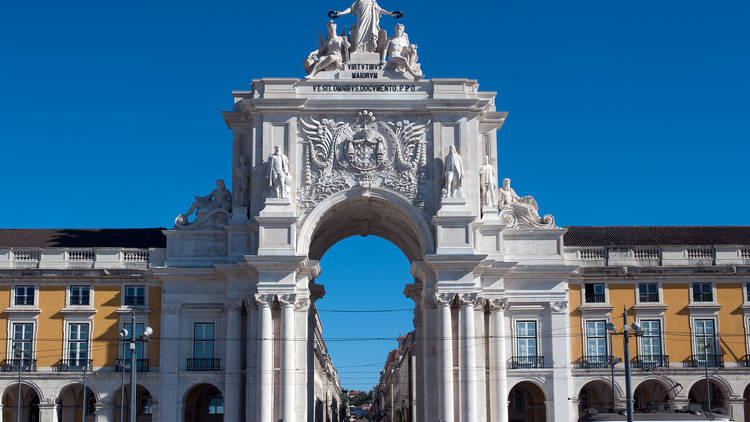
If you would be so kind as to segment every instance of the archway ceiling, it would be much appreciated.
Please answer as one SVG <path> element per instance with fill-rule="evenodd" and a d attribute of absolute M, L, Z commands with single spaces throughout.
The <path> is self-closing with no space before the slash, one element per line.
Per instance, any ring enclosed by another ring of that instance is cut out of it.
<path fill-rule="evenodd" d="M 340 240 L 355 235 L 375 235 L 391 241 L 403 252 L 410 261 L 421 258 L 424 253 L 424 249 L 419 240 L 418 230 L 407 214 L 397 206 L 379 198 L 357 197 L 338 204 L 328 211 L 320 220 L 311 241 L 308 255 L 312 259 L 319 260 L 328 249 Z"/>

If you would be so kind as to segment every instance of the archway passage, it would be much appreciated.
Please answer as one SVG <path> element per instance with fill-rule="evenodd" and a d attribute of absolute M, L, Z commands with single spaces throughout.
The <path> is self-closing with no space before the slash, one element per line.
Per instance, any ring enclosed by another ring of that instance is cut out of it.
<path fill-rule="evenodd" d="M 20 399 L 21 408 L 20 412 L 21 416 L 20 420 L 24 422 L 39 422 L 40 418 L 39 405 L 40 401 L 39 396 L 35 389 L 27 385 L 22 383 L 21 388 L 21 401 Z M 7 386 L 3 398 L 3 420 L 8 421 L 16 421 L 18 413 L 18 384 Z"/>
<path fill-rule="evenodd" d="M 62 389 L 57 400 L 57 413 L 59 422 L 79 422 L 82 420 L 83 400 L 83 384 L 71 384 Z M 86 412 L 85 421 L 96 422 L 96 397 L 92 390 L 87 387 L 85 411 Z"/>
<path fill-rule="evenodd" d="M 743 396 L 744 400 L 744 408 L 745 422 L 750 422 L 750 383 L 745 389 Z"/>
<path fill-rule="evenodd" d="M 136 389 L 136 422 L 151 422 L 153 413 L 153 401 L 151 393 L 143 385 L 138 385 Z M 115 420 L 120 421 L 130 421 L 130 386 L 125 384 L 125 387 L 117 390 L 114 394 Z M 121 413 L 123 417 L 120 417 Z"/>
<path fill-rule="evenodd" d="M 616 400 L 613 404 L 613 392 L 611 383 L 607 383 L 599 380 L 589 382 L 582 387 L 578 395 L 579 407 L 579 414 L 584 415 L 589 414 L 593 410 L 597 412 L 604 412 L 612 409 L 617 406 Z"/>
<path fill-rule="evenodd" d="M 728 393 L 722 385 L 714 380 L 710 380 L 710 411 L 715 413 L 728 414 L 729 412 L 728 399 Z M 706 384 L 705 380 L 699 380 L 691 388 L 688 395 L 690 406 L 698 407 L 704 411 L 708 411 L 707 397 L 706 392 Z"/>
<path fill-rule="evenodd" d="M 658 411 L 667 411 L 672 407 L 673 391 L 663 383 L 656 380 L 646 380 L 638 385 L 634 392 L 634 409 L 641 412 Z"/>
<path fill-rule="evenodd" d="M 530 382 L 520 382 L 513 387 L 509 393 L 508 406 L 508 418 L 509 422 L 546 422 L 546 413 L 544 393 L 538 386 Z"/>
<path fill-rule="evenodd" d="M 190 389 L 185 397 L 184 404 L 184 422 L 222 422 L 224 414 L 224 398 L 220 391 L 214 386 L 210 384 L 199 384 Z"/>

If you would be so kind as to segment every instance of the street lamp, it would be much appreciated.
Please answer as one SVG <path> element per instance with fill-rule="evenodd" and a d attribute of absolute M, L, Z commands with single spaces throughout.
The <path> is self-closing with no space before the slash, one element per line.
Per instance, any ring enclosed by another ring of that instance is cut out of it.
<path fill-rule="evenodd" d="M 123 422 L 124 418 L 124 394 L 125 396 L 124 387 L 124 375 L 125 371 L 124 358 L 125 353 L 124 350 L 124 342 L 127 338 L 129 333 L 127 329 L 121 328 L 119 334 L 121 344 L 120 351 L 122 358 L 120 362 L 121 382 L 121 402 L 119 420 Z"/>
<path fill-rule="evenodd" d="M 132 323 L 131 327 L 132 331 L 130 338 L 129 348 L 131 356 L 130 357 L 130 367 L 131 371 L 130 384 L 131 391 L 130 392 L 130 417 L 129 415 L 130 422 L 136 422 L 136 351 L 136 343 L 140 342 L 143 343 L 148 342 L 150 337 L 153 333 L 153 329 L 150 327 L 146 327 L 139 339 L 135 339 L 136 323 L 136 316 L 134 311 L 132 314 Z"/>
<path fill-rule="evenodd" d="M 17 410 L 16 421 L 19 422 L 21 421 L 21 413 L 22 391 L 22 360 L 23 354 L 21 342 L 13 344 L 12 348 L 14 352 L 14 357 L 16 357 L 18 366 L 18 385 Z"/>
<path fill-rule="evenodd" d="M 611 378 L 612 400 L 611 406 L 613 414 L 615 412 L 616 400 L 615 392 L 614 371 L 615 365 L 621 362 L 623 360 L 620 358 L 614 358 L 614 357 L 610 360 L 609 364 L 611 368 Z"/>
<path fill-rule="evenodd" d="M 633 410 L 631 386 L 631 377 L 629 355 L 629 337 L 631 333 L 628 326 L 627 312 L 625 306 L 623 306 L 623 330 L 617 333 L 616 328 L 612 322 L 607 323 L 606 329 L 613 335 L 623 335 L 624 356 L 626 391 L 627 422 L 633 422 Z M 642 336 L 642 331 L 641 326 L 634 322 L 631 326 L 634 332 L 631 334 L 637 336 Z"/>

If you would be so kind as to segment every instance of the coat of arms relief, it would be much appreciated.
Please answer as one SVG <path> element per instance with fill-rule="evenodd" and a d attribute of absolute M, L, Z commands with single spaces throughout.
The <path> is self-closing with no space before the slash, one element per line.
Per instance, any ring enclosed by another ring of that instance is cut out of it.
<path fill-rule="evenodd" d="M 304 152 L 302 182 L 299 201 L 300 206 L 308 212 L 319 202 L 336 193 L 358 185 L 387 188 L 398 192 L 410 199 L 415 206 L 425 209 L 429 206 L 428 168 L 427 164 L 426 137 L 429 121 L 421 123 L 409 120 L 383 121 L 376 118 L 372 112 L 363 109 L 352 122 L 324 118 L 317 120 L 312 116 L 300 119 Z"/>

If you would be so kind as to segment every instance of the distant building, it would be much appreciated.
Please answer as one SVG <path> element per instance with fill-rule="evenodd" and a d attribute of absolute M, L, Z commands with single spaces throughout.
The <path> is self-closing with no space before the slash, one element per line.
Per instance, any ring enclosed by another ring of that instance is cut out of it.
<path fill-rule="evenodd" d="M 417 381 L 416 371 L 415 336 L 413 331 L 398 338 L 398 348 L 391 351 L 388 356 L 377 387 L 373 390 L 373 401 L 370 413 L 373 421 L 404 422 L 412 422 L 416 420 L 416 385 Z"/>

